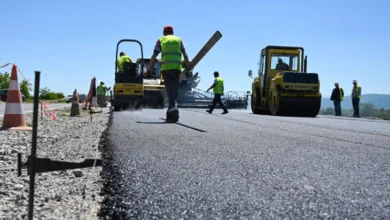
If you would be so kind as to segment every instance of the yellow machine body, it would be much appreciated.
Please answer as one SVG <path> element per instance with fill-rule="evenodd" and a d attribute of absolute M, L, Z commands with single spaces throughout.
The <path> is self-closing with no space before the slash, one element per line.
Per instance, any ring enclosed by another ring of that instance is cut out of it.
<path fill-rule="evenodd" d="M 303 58 L 305 50 L 301 47 L 275 46 L 268 46 L 261 50 L 258 72 L 252 83 L 252 88 L 251 109 L 254 114 L 261 114 L 284 115 L 293 116 L 316 117 L 320 109 L 322 96 L 320 92 L 320 81 L 317 73 L 307 73 L 307 57 Z M 276 67 L 278 63 L 279 58 L 288 66 L 283 69 Z M 252 79 L 252 71 L 250 70 L 249 75 Z"/>

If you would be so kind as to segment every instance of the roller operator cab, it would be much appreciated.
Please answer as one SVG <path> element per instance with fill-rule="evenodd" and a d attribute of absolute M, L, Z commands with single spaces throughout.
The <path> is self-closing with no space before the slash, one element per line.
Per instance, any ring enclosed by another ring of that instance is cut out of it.
<path fill-rule="evenodd" d="M 123 70 L 119 70 L 115 63 L 115 79 L 113 99 L 111 101 L 111 105 L 114 106 L 114 110 L 117 111 L 121 109 L 133 108 L 138 104 L 142 102 L 144 96 L 143 75 L 143 62 L 139 63 L 129 62 L 131 63 L 123 63 Z M 117 43 L 116 52 L 116 57 L 115 61 L 119 60 L 118 53 L 119 45 L 124 42 L 131 42 L 139 44 L 141 51 L 141 56 L 143 61 L 143 48 L 142 44 L 138 40 L 130 39 L 122 39 Z"/>
<path fill-rule="evenodd" d="M 254 114 L 266 114 L 290 116 L 316 117 L 320 110 L 322 95 L 320 92 L 320 81 L 317 73 L 307 73 L 307 56 L 303 60 L 305 50 L 301 47 L 275 46 L 268 46 L 261 50 L 258 72 L 256 77 L 252 77 L 252 70 L 249 70 L 249 77 L 253 78 L 252 87 L 251 109 Z"/>

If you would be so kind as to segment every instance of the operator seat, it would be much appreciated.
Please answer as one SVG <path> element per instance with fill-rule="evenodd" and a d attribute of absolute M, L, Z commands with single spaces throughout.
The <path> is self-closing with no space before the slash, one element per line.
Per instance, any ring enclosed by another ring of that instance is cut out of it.
<path fill-rule="evenodd" d="M 122 64 L 123 66 L 123 71 L 118 71 L 116 74 L 116 82 L 121 83 L 143 83 L 142 76 L 139 76 L 137 72 L 137 66 L 139 66 L 135 63 L 134 63 L 127 62 Z"/>

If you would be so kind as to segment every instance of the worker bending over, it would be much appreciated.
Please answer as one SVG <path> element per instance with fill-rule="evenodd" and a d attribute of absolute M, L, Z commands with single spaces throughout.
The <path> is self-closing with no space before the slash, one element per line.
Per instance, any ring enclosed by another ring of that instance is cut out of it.
<path fill-rule="evenodd" d="M 179 113 L 176 102 L 180 77 L 180 74 L 182 70 L 181 56 L 183 54 L 186 66 L 189 70 L 191 69 L 189 60 L 183 42 L 179 37 L 175 36 L 173 31 L 173 27 L 169 26 L 165 26 L 163 30 L 163 36 L 158 39 L 155 47 L 153 55 L 151 58 L 150 63 L 145 73 L 146 76 L 150 75 L 155 62 L 156 58 L 161 51 L 162 55 L 161 68 L 161 73 L 163 76 L 165 84 L 165 88 L 168 96 L 169 104 L 167 111 L 166 121 L 172 123 L 178 122 L 179 118 Z"/>
<path fill-rule="evenodd" d="M 207 88 L 207 92 L 211 89 L 213 88 L 214 97 L 212 106 L 211 106 L 209 110 L 206 110 L 207 112 L 211 114 L 217 103 L 222 107 L 224 111 L 220 114 L 227 114 L 228 112 L 227 108 L 226 107 L 222 101 L 221 96 L 225 95 L 224 94 L 224 82 L 222 78 L 220 77 L 219 76 L 219 72 L 215 71 L 214 74 L 215 80 L 214 82 L 208 90 Z"/>

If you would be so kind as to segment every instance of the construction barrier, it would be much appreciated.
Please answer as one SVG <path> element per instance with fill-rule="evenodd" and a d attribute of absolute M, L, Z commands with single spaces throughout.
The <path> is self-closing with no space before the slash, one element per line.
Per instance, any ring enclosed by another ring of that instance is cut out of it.
<path fill-rule="evenodd" d="M 47 102 L 41 101 L 41 119 L 43 118 L 43 114 L 44 115 L 51 119 L 52 120 L 56 120 L 57 118 L 56 111 L 50 107 L 50 102 Z"/>

